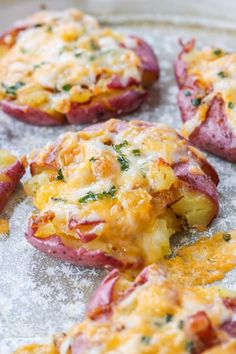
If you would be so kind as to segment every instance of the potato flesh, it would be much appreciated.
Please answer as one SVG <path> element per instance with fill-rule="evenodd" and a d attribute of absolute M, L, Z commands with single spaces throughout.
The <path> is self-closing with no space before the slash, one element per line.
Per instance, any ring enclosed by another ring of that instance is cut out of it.
<path fill-rule="evenodd" d="M 208 196 L 201 193 L 197 191 L 187 191 L 181 199 L 171 206 L 176 215 L 180 216 L 187 220 L 188 225 L 191 227 L 196 227 L 200 230 L 204 230 L 210 222 L 215 214 L 215 208 L 214 203 Z"/>
<path fill-rule="evenodd" d="M 0 149 L 0 169 L 4 169 L 16 162 L 16 157 L 11 154 L 6 150 L 2 149 Z"/>

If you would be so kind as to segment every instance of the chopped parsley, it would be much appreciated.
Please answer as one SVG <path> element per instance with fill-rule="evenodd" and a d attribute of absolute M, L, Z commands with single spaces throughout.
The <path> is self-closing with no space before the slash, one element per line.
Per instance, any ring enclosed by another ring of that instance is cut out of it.
<path fill-rule="evenodd" d="M 122 153 L 121 149 L 128 146 L 128 142 L 125 140 L 124 142 L 117 145 L 113 145 L 113 149 L 116 151 L 119 156 L 117 157 L 117 161 L 118 161 L 120 165 L 121 171 L 127 171 L 129 168 L 129 162 L 125 155 Z"/>
<path fill-rule="evenodd" d="M 81 52 L 76 52 L 78 53 L 74 53 L 74 55 L 76 58 L 81 57 L 83 53 Z"/>
<path fill-rule="evenodd" d="M 166 323 L 168 323 L 172 321 L 173 317 L 173 315 L 171 314 L 167 314 L 165 319 L 166 321 Z"/>
<path fill-rule="evenodd" d="M 109 191 L 106 192 L 106 191 L 99 193 L 95 193 L 91 191 L 90 191 L 85 195 L 81 198 L 79 200 L 80 203 L 86 203 L 90 201 L 94 201 L 101 200 L 109 198 L 114 198 L 116 191 L 116 187 L 114 186 L 112 186 Z"/>
<path fill-rule="evenodd" d="M 194 354 L 194 345 L 193 341 L 188 341 L 186 344 L 186 349 L 188 352 L 192 354 L 193 352 Z"/>
<path fill-rule="evenodd" d="M 29 52 L 28 51 L 26 48 L 23 47 L 20 49 L 21 53 L 25 54 Z"/>
<path fill-rule="evenodd" d="M 201 103 L 201 98 L 194 98 L 196 99 L 192 99 L 191 102 L 194 107 L 198 107 Z"/>
<path fill-rule="evenodd" d="M 36 64 L 33 66 L 33 70 L 35 70 L 41 67 L 41 64 Z"/>
<path fill-rule="evenodd" d="M 90 61 L 94 61 L 96 58 L 96 56 L 94 55 L 90 55 L 89 58 Z"/>
<path fill-rule="evenodd" d="M 60 180 L 64 181 L 64 177 L 63 174 L 62 169 L 59 169 L 58 172 L 58 176 L 57 174 L 56 180 Z"/>
<path fill-rule="evenodd" d="M 18 82 L 14 85 L 10 86 L 6 86 L 6 85 L 2 83 L 2 85 L 5 89 L 5 92 L 10 95 L 16 97 L 17 93 L 17 90 L 23 86 L 25 85 L 25 83 L 21 81 Z"/>
<path fill-rule="evenodd" d="M 99 50 L 100 48 L 100 47 L 95 40 L 92 39 L 90 42 L 90 48 L 95 51 L 95 50 Z"/>
<path fill-rule="evenodd" d="M 46 31 L 47 33 L 51 33 L 52 31 L 52 26 L 48 25 L 47 27 L 46 25 Z"/>
<path fill-rule="evenodd" d="M 59 202 L 66 202 L 66 200 L 61 198 L 56 198 L 52 197 L 51 200 Z"/>
<path fill-rule="evenodd" d="M 90 162 L 94 162 L 98 159 L 94 157 L 93 157 L 89 159 Z"/>
<path fill-rule="evenodd" d="M 231 239 L 231 235 L 227 233 L 224 233 L 223 235 L 223 239 L 227 242 L 229 242 Z"/>
<path fill-rule="evenodd" d="M 149 345 L 150 344 L 151 338 L 150 336 L 146 336 L 144 334 L 141 338 L 141 343 L 147 345 Z"/>
<path fill-rule="evenodd" d="M 184 327 L 184 320 L 180 320 L 178 324 L 178 328 L 181 329 L 185 328 Z"/>
<path fill-rule="evenodd" d="M 72 86 L 71 84 L 65 84 L 62 88 L 63 90 L 67 92 L 71 90 Z"/>
<path fill-rule="evenodd" d="M 222 54 L 222 50 L 221 49 L 217 49 L 213 51 L 213 54 L 217 56 L 221 55 Z"/>
<path fill-rule="evenodd" d="M 225 78 L 226 76 L 225 72 L 223 71 L 221 71 L 216 74 L 222 78 Z"/>
<path fill-rule="evenodd" d="M 228 101 L 228 107 L 229 109 L 233 109 L 234 107 L 234 103 L 230 101 L 229 103 Z"/>
<path fill-rule="evenodd" d="M 191 92 L 187 90 L 187 91 L 184 92 L 184 95 L 187 97 L 191 96 Z"/>
<path fill-rule="evenodd" d="M 133 149 L 132 152 L 134 156 L 141 156 L 141 152 L 140 149 Z"/>

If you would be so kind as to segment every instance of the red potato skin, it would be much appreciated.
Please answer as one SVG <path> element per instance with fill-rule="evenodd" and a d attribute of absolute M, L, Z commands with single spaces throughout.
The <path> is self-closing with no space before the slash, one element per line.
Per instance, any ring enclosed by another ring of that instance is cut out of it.
<path fill-rule="evenodd" d="M 109 269 L 114 268 L 124 269 L 131 268 L 138 268 L 141 264 L 139 260 L 135 263 L 129 263 L 121 261 L 112 256 L 108 255 L 103 252 L 99 250 L 92 251 L 88 250 L 84 247 L 77 249 L 66 246 L 57 235 L 53 235 L 46 238 L 39 238 L 34 236 L 36 230 L 33 226 L 32 220 L 30 220 L 28 230 L 26 234 L 26 238 L 29 243 L 40 251 L 48 255 L 61 260 L 69 262 L 78 266 L 82 266 L 100 268 L 105 268 Z"/>
<path fill-rule="evenodd" d="M 73 103 L 70 110 L 67 115 L 67 119 L 70 124 L 79 124 L 94 123 L 108 119 L 114 116 L 120 116 L 131 113 L 137 110 L 145 100 L 147 95 L 147 91 L 127 90 L 127 88 L 124 92 L 118 95 L 111 98 L 106 102 L 101 103 L 99 102 L 92 102 L 89 104 L 83 104 Z"/>
<path fill-rule="evenodd" d="M 100 268 L 116 268 L 123 269 L 132 268 L 136 269 L 143 265 L 142 264 L 141 260 L 137 259 L 136 263 L 131 264 L 126 262 L 121 261 L 98 250 L 96 251 L 90 251 L 86 250 L 86 246 L 79 249 L 74 249 L 64 245 L 60 238 L 56 234 L 46 238 L 38 238 L 34 236 L 36 229 L 31 218 L 29 224 L 29 228 L 26 237 L 27 241 L 40 251 L 56 258 L 73 263 L 73 264 Z M 208 161 L 193 154 L 196 162 L 206 174 L 199 175 L 191 173 L 188 168 L 188 163 L 180 163 L 173 166 L 172 167 L 176 175 L 180 180 L 184 181 L 190 190 L 197 190 L 207 195 L 213 202 L 215 206 L 215 216 L 217 215 L 219 208 L 219 201 L 216 186 L 220 180 L 215 170 L 208 162 Z M 114 131 L 117 132 L 124 130 L 127 126 L 127 122 L 123 121 L 118 121 L 114 127 Z M 86 131 L 95 131 L 103 128 L 104 123 L 99 123 L 83 129 Z M 45 161 L 48 167 L 53 167 L 55 158 L 55 149 L 52 149 L 49 161 Z M 30 166 L 32 174 L 37 173 L 38 168 L 37 164 L 33 161 Z M 152 123 L 146 122 L 139 122 L 139 126 L 142 126 L 144 130 L 147 127 L 152 126 Z"/>
<path fill-rule="evenodd" d="M 46 112 L 27 106 L 18 106 L 8 99 L 1 102 L 0 106 L 3 111 L 16 119 L 29 124 L 42 126 L 46 125 L 47 126 L 61 125 L 66 123 L 73 124 L 79 124 L 94 123 L 118 116 L 126 115 L 135 111 L 140 107 L 147 97 L 147 93 L 146 89 L 150 87 L 160 77 L 160 70 L 157 58 L 151 47 L 143 40 L 137 37 L 131 37 L 137 39 L 137 46 L 134 50 L 140 59 L 141 67 L 143 71 L 141 87 L 144 89 L 138 89 L 140 83 L 136 83 L 131 79 L 125 88 L 118 81 L 114 85 L 110 84 L 110 89 L 122 89 L 125 91 L 105 100 L 101 100 L 101 102 L 90 101 L 84 104 L 72 103 L 70 111 L 60 119 L 55 118 Z M 26 24 L 25 26 L 18 27 L 4 33 L 0 38 L 0 42 L 3 42 L 5 37 L 12 34 L 15 38 L 19 32 L 28 28 Z M 131 89 L 131 86 L 136 84 L 137 89 Z"/>
<path fill-rule="evenodd" d="M 65 123 L 65 119 L 58 119 L 53 117 L 47 113 L 31 107 L 27 106 L 19 106 L 10 101 L 5 100 L 0 103 L 0 106 L 2 110 L 2 111 L 11 116 L 12 116 L 18 120 L 29 124 L 43 126 L 54 126 L 61 125 Z"/>
<path fill-rule="evenodd" d="M 4 170 L 0 172 L 9 177 L 9 182 L 2 182 L 0 180 L 0 213 L 2 212 L 4 208 L 15 189 L 22 176 L 23 176 L 25 172 L 25 168 L 24 167 L 20 161 L 16 161 L 16 162 L 8 167 Z"/>
<path fill-rule="evenodd" d="M 199 127 L 196 128 L 189 137 L 189 140 L 195 145 L 215 155 L 232 162 L 236 162 L 236 137 L 229 125 L 225 110 L 225 104 L 221 96 L 219 95 L 214 97 L 210 103 L 206 114 L 206 118 Z M 194 39 L 185 45 L 184 46 L 178 58 L 175 63 L 175 76 L 180 90 L 177 97 L 178 104 L 181 114 L 182 121 L 185 122 L 192 119 L 197 110 L 191 103 L 192 99 L 203 97 L 208 93 L 200 87 L 198 81 L 193 77 L 187 75 L 187 67 L 182 58 L 184 53 L 192 50 L 194 46 Z M 185 94 L 186 91 L 190 91 L 191 95 L 187 96 Z"/>

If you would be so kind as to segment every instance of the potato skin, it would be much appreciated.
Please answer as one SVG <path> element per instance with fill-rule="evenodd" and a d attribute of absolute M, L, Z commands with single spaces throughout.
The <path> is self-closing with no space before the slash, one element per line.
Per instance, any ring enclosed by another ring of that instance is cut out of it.
<path fill-rule="evenodd" d="M 142 261 L 138 259 L 132 264 L 128 263 L 124 260 L 119 260 L 114 257 L 104 253 L 100 250 L 90 251 L 83 247 L 76 249 L 65 246 L 60 238 L 56 235 L 52 235 L 46 238 L 40 238 L 33 236 L 37 230 L 37 222 L 35 226 L 32 217 L 29 223 L 28 233 L 26 235 L 27 241 L 36 248 L 46 254 L 65 261 L 68 261 L 74 264 L 84 266 L 100 268 L 116 268 L 123 269 L 132 268 L 136 269 L 142 266 Z M 219 208 L 219 200 L 216 185 L 220 182 L 216 171 L 202 155 L 195 153 L 196 149 L 193 148 L 193 153 L 196 163 L 204 173 L 202 174 L 195 174 L 189 171 L 189 163 L 180 163 L 172 166 L 174 171 L 179 179 L 185 182 L 190 190 L 196 190 L 208 196 L 213 202 L 215 207 L 214 212 L 214 216 L 217 215 Z M 114 127 L 114 132 L 119 132 L 126 129 L 128 122 L 119 119 Z M 39 173 L 41 167 L 33 160 L 30 165 L 32 175 Z M 95 131 L 103 128 L 104 123 L 99 123 L 85 128 L 84 131 Z M 145 128 L 153 125 L 152 123 L 143 121 L 138 121 L 139 126 Z M 53 168 L 53 149 L 52 152 L 52 161 L 50 157 L 46 164 L 49 167 Z"/>
<path fill-rule="evenodd" d="M 4 175 L 9 178 L 9 181 L 0 181 L 0 213 L 2 212 L 4 208 L 15 189 L 22 176 L 24 175 L 25 171 L 25 169 L 23 165 L 20 161 L 16 161 L 16 162 L 9 166 L 5 169 L 2 172 L 0 169 L 0 173 Z"/>
<path fill-rule="evenodd" d="M 22 122 L 34 125 L 43 126 L 52 126 L 61 125 L 65 123 L 65 119 L 58 119 L 53 117 L 47 113 L 31 107 L 27 106 L 19 106 L 10 101 L 6 100 L 5 100 L 0 103 L 0 106 L 2 110 L 2 111 Z"/>
<path fill-rule="evenodd" d="M 131 82 L 132 80 L 124 88 L 119 82 L 114 85 L 108 85 L 110 89 L 120 89 L 122 92 L 113 93 L 112 97 L 95 101 L 92 100 L 84 104 L 72 103 L 70 110 L 67 114 L 63 115 L 58 119 L 48 113 L 36 108 L 28 106 L 19 106 L 11 101 L 9 100 L 5 100 L 0 103 L 0 106 L 3 111 L 16 119 L 29 124 L 42 126 L 46 125 L 47 126 L 61 125 L 66 123 L 73 124 L 80 124 L 93 123 L 111 118 L 115 116 L 121 116 L 131 113 L 139 108 L 145 100 L 147 96 L 147 89 L 152 86 L 155 81 L 159 79 L 160 71 L 158 60 L 152 48 L 143 40 L 134 36 L 129 36 L 137 40 L 137 47 L 133 49 L 140 59 L 141 67 L 143 71 L 142 77 L 141 88 L 139 83 Z M 22 26 L 16 27 L 6 32 L 0 36 L 0 45 L 4 43 L 4 38 L 10 33 L 15 39 L 19 32 L 28 28 L 29 26 L 23 24 Z M 137 89 L 131 87 L 133 84 Z"/>
<path fill-rule="evenodd" d="M 236 137 L 229 125 L 225 109 L 225 104 L 221 96 L 219 95 L 213 98 L 210 103 L 206 114 L 206 118 L 202 123 L 202 124 L 195 129 L 188 138 L 195 145 L 215 155 L 232 162 L 236 162 Z M 194 47 L 196 41 L 192 40 L 186 44 L 182 44 L 182 49 L 174 66 L 177 83 L 180 89 L 177 98 L 178 105 L 181 113 L 182 122 L 185 122 L 192 119 L 198 109 L 192 105 L 191 101 L 196 98 L 203 97 L 207 94 L 199 84 L 195 78 L 187 74 L 187 66 L 182 58 L 184 53 L 191 51 Z M 186 91 L 189 91 L 190 95 L 186 96 Z"/>
<path fill-rule="evenodd" d="M 106 254 L 99 250 L 94 251 L 90 251 L 83 247 L 77 249 L 71 248 L 63 244 L 61 240 L 57 235 L 53 235 L 49 237 L 45 238 L 38 238 L 34 236 L 36 230 L 32 225 L 32 220 L 30 220 L 28 231 L 26 234 L 26 238 L 28 242 L 40 251 L 54 257 L 64 261 L 67 261 L 78 266 L 82 266 L 100 268 L 109 268 L 107 269 L 115 268 L 124 269 L 132 267 L 135 267 L 135 265 L 126 263 Z M 136 267 L 139 265 L 137 263 Z"/>

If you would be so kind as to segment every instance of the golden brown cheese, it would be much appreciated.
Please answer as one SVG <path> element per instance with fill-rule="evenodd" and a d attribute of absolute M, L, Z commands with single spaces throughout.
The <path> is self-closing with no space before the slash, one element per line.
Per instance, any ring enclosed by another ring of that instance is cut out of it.
<path fill-rule="evenodd" d="M 236 132 L 236 81 L 235 77 L 236 69 L 236 53 L 226 53 L 219 49 L 212 49 L 206 48 L 201 51 L 193 50 L 187 53 L 184 53 L 182 58 L 187 66 L 187 76 L 193 76 L 198 83 L 198 86 L 203 88 L 208 92 L 201 102 L 194 117 L 186 122 L 182 128 L 182 132 L 185 137 L 189 137 L 191 134 L 206 118 L 207 111 L 210 103 L 214 97 L 218 96 L 222 97 L 225 103 L 225 109 L 229 124 L 233 131 Z"/>
<path fill-rule="evenodd" d="M 236 349 L 236 340 L 224 329 L 234 316 L 234 310 L 225 304 L 233 302 L 232 298 L 236 295 L 214 287 L 206 289 L 201 287 L 180 287 L 168 279 L 162 269 L 153 264 L 142 276 L 143 281 L 138 283 L 128 295 L 123 295 L 113 304 L 111 316 L 101 321 L 88 319 L 76 326 L 63 337 L 55 353 L 66 354 L 72 353 L 95 354 L 120 354 L 124 353 L 135 354 L 183 354 L 198 353 L 211 354 L 234 353 Z M 20 349 L 16 354 L 31 353 L 38 353 L 34 351 Z M 48 346 L 46 353 L 51 353 Z M 119 282 L 116 289 L 119 290 Z"/>
<path fill-rule="evenodd" d="M 175 258 L 163 261 L 172 279 L 179 284 L 188 285 L 206 285 L 223 279 L 225 274 L 234 268 L 236 264 L 236 231 L 226 232 L 219 232 L 209 238 L 200 238 L 197 242 L 190 246 L 186 246 L 179 250 Z"/>
<path fill-rule="evenodd" d="M 79 11 L 72 9 L 60 12 L 41 12 L 29 18 L 19 25 L 26 28 L 20 31 L 14 43 L 14 32 L 5 37 L 4 42 L 6 46 L 13 41 L 13 45 L 2 55 L 0 62 L 0 99 L 9 98 L 19 105 L 25 105 L 40 109 L 54 115 L 67 113 L 70 109 L 71 102 L 83 103 L 89 101 L 91 97 L 106 94 L 109 90 L 107 86 L 115 74 L 125 88 L 131 78 L 137 83 L 141 82 L 142 71 L 140 67 L 140 60 L 133 50 L 137 44 L 135 39 L 115 32 L 109 28 L 101 29 L 94 18 L 83 14 Z"/>
<path fill-rule="evenodd" d="M 31 169 L 34 177 L 24 184 L 27 194 L 34 195 L 34 204 L 38 209 L 36 238 L 44 238 L 54 234 L 59 235 L 65 245 L 78 248 L 84 245 L 89 250 L 100 250 L 116 257 L 121 260 L 125 259 L 135 263 L 140 260 L 147 264 L 154 262 L 170 252 L 169 243 L 170 236 L 180 229 L 187 220 L 190 226 L 205 227 L 209 223 L 208 212 L 212 213 L 212 201 L 204 194 L 187 188 L 185 183 L 177 178 L 172 167 L 176 163 L 188 161 L 190 170 L 194 169 L 196 176 L 205 174 L 196 163 L 194 149 L 188 146 L 187 142 L 179 137 L 176 131 L 169 127 L 161 124 L 144 126 L 139 120 L 126 123 L 125 129 L 116 129 L 123 122 L 116 120 L 110 120 L 98 130 L 67 133 L 60 137 L 59 141 L 46 147 L 32 157 Z M 90 242 L 84 243 L 82 238 L 85 233 Z M 193 200 L 197 206 L 193 207 Z"/>

